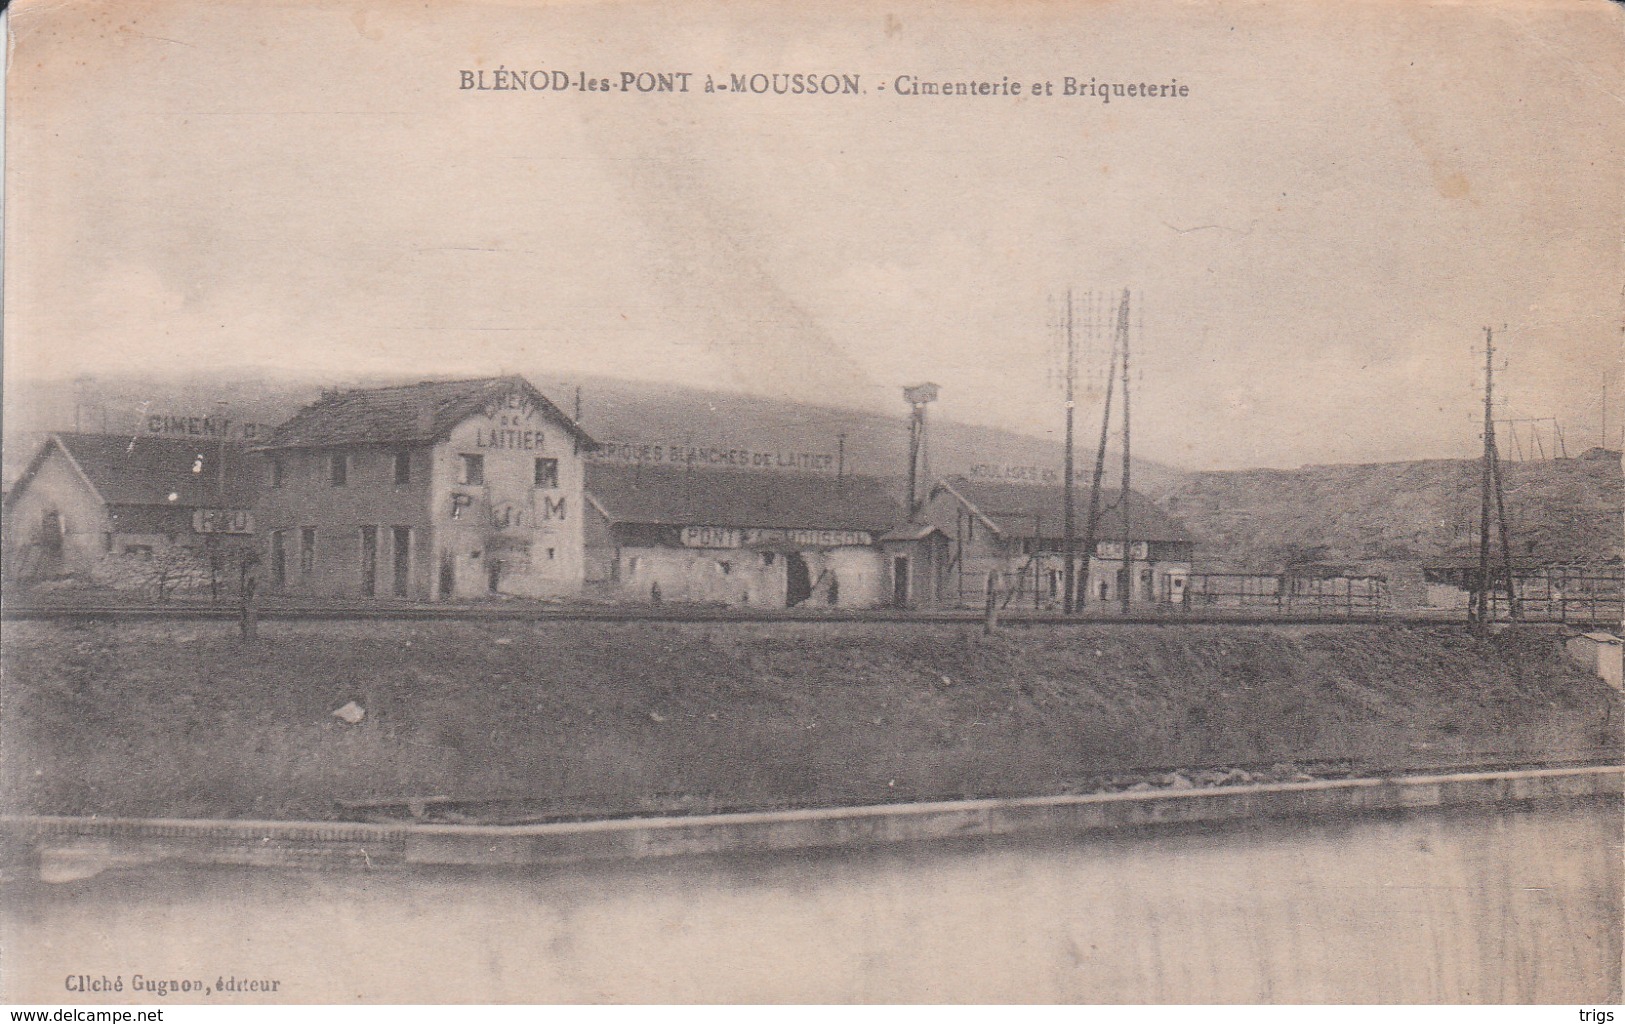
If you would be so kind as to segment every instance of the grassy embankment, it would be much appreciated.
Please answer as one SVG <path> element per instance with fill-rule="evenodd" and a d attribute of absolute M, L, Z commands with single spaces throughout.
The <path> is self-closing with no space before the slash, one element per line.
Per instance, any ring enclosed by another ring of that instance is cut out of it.
<path fill-rule="evenodd" d="M 1160 766 L 1350 757 L 1381 762 L 1478 752 L 1545 752 L 1619 743 L 1619 696 L 1565 661 L 1551 633 L 1474 638 L 1460 628 L 1091 627 L 1008 630 L 991 638 L 962 626 L 378 623 L 264 624 L 262 641 L 244 649 L 228 623 L 58 625 L 7 623 L 0 707 L 0 790 L 9 813 L 335 818 L 337 800 L 422 796 L 542 798 L 570 807 L 631 812 L 704 796 L 730 806 L 872 802 L 917 797 L 1059 792 L 1092 775 Z M 368 710 L 360 725 L 345 725 L 330 712 L 353 699 Z"/>

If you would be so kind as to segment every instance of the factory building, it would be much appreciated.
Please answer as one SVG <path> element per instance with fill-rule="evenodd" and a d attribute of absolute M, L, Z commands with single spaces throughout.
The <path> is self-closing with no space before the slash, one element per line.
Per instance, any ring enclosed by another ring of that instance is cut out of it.
<path fill-rule="evenodd" d="M 663 467 L 595 464 L 588 467 L 587 490 L 594 517 L 588 528 L 589 590 L 612 602 L 699 603 L 762 608 L 934 607 L 944 592 L 946 537 L 929 527 L 892 529 L 908 517 L 889 483 L 871 478 L 752 473 Z"/>
<path fill-rule="evenodd" d="M 208 555 L 245 542 L 252 533 L 257 476 L 241 445 L 196 438 L 73 433 L 50 433 L 5 499 L 4 553 L 6 577 L 23 583 L 72 575 L 140 585 L 154 562 L 163 567 L 170 584 L 178 585 L 185 575 L 206 576 Z"/>
<path fill-rule="evenodd" d="M 584 456 L 596 443 L 569 417 L 521 376 L 330 392 L 277 428 L 256 450 L 263 461 L 264 487 L 256 518 L 265 557 L 261 577 L 273 592 L 350 597 L 389 597 L 432 601 L 502 595 L 556 599 L 579 595 L 584 572 Z"/>
<path fill-rule="evenodd" d="M 981 602 L 989 572 L 996 574 L 1001 591 L 1017 606 L 1048 608 L 1064 604 L 1064 487 L 987 482 L 955 477 L 939 480 L 930 491 L 923 518 L 938 528 L 950 542 L 951 588 L 960 604 Z M 1075 547 L 1082 608 L 1118 605 L 1126 587 L 1133 606 L 1183 605 L 1190 576 L 1194 542 L 1183 527 L 1136 492 L 1103 491 L 1093 552 L 1083 551 L 1091 492 L 1083 486 L 1075 490 Z M 1125 510 L 1128 514 L 1129 550 L 1126 566 L 1123 543 Z M 1087 592 L 1083 589 L 1087 564 Z"/>

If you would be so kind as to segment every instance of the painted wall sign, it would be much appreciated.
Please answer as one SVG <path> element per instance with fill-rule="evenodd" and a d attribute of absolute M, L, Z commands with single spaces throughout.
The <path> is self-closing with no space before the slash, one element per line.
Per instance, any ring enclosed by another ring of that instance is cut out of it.
<path fill-rule="evenodd" d="M 214 509 L 196 509 L 193 514 L 193 530 L 201 534 L 252 534 L 254 530 L 253 512 L 246 510 Z"/>
<path fill-rule="evenodd" d="M 537 430 L 524 430 L 509 428 L 479 428 L 476 432 L 475 444 L 478 448 L 487 449 L 537 451 L 544 450 L 543 431 Z"/>
<path fill-rule="evenodd" d="M 1102 541 L 1097 544 L 1096 552 L 1098 557 L 1106 559 L 1122 559 L 1122 541 Z M 1149 552 L 1148 541 L 1133 541 L 1132 546 L 1132 556 L 1136 559 L 1147 559 Z"/>
<path fill-rule="evenodd" d="M 870 546 L 873 542 L 871 534 L 864 531 L 840 530 L 761 528 L 737 528 L 706 526 L 684 527 L 680 533 L 681 544 L 686 547 L 709 548 L 731 548 L 773 546 L 784 546 L 806 548 L 821 547 Z"/>
<path fill-rule="evenodd" d="M 1042 484 L 1060 486 L 1064 481 L 1064 474 L 1056 468 L 1033 465 L 978 463 L 971 466 L 968 475 L 971 479 L 1002 482 Z M 1090 472 L 1082 468 L 1074 468 L 1074 481 L 1087 482 Z"/>
<path fill-rule="evenodd" d="M 745 542 L 747 546 L 787 544 L 798 547 L 820 547 L 865 546 L 872 544 L 872 537 L 868 532 L 844 530 L 789 529 L 751 529 L 745 531 Z"/>
<path fill-rule="evenodd" d="M 252 441 L 267 437 L 274 429 L 271 425 L 244 421 L 236 421 L 226 417 L 165 414 L 149 414 L 142 419 L 142 426 L 146 433 L 154 435 L 172 436 L 204 437 L 219 440 L 235 440 Z"/>
<path fill-rule="evenodd" d="M 612 441 L 603 443 L 591 456 L 595 461 L 629 464 L 644 464 L 762 470 L 787 470 L 811 472 L 833 472 L 836 468 L 835 456 L 829 453 L 785 450 L 773 451 L 728 447 Z"/>
<path fill-rule="evenodd" d="M 484 411 L 488 418 L 497 419 L 501 417 L 503 426 L 512 425 L 531 418 L 536 412 L 535 404 L 529 396 L 515 390 L 487 404 Z"/>
<path fill-rule="evenodd" d="M 700 548 L 738 548 L 743 545 L 742 531 L 732 528 L 700 526 L 683 528 L 680 533 L 681 546 Z"/>

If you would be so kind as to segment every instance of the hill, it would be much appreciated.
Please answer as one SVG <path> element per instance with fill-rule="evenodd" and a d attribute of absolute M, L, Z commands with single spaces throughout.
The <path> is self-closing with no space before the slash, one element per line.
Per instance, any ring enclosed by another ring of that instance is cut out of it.
<path fill-rule="evenodd" d="M 672 447 L 741 449 L 770 455 L 780 465 L 810 465 L 832 474 L 842 462 L 847 473 L 901 478 L 907 471 L 908 427 L 900 393 L 897 416 L 791 402 L 775 398 L 597 378 L 566 381 L 535 376 L 532 382 L 564 409 L 573 409 L 579 391 L 580 421 L 594 437 L 609 444 L 605 457 L 625 459 L 641 454 L 646 461 L 669 461 Z M 277 425 L 317 398 L 324 387 L 361 387 L 403 383 L 401 379 L 366 378 L 335 382 L 267 372 L 243 371 L 176 378 L 107 375 L 81 385 L 67 379 L 12 384 L 5 422 L 4 481 L 10 486 L 47 431 L 75 429 L 76 420 L 83 430 L 138 431 L 150 415 L 197 416 L 223 414 L 238 423 Z M 1057 473 L 1063 460 L 1059 442 L 985 427 L 935 420 L 930 422 L 930 474 L 949 475 L 1029 467 Z M 1150 485 L 1169 482 L 1179 471 L 1153 460 L 1135 460 L 1136 482 Z"/>
<path fill-rule="evenodd" d="M 1310 466 L 1295 470 L 1259 470 L 1188 473 L 1154 490 L 1153 496 L 1163 509 L 1182 520 L 1196 539 L 1199 562 L 1246 569 L 1278 567 L 1298 561 L 1362 564 L 1433 559 L 1475 549 L 1479 528 L 1481 465 L 1477 460 L 1428 460 L 1392 463 Z M 1621 554 L 1625 479 L 1619 459 L 1603 457 L 1503 464 L 1507 513 L 1514 551 L 1538 557 L 1596 563 Z"/>

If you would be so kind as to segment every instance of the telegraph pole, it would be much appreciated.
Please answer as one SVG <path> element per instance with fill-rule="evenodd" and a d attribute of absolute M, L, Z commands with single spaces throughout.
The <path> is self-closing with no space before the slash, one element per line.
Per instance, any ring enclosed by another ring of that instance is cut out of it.
<path fill-rule="evenodd" d="M 1516 590 L 1508 527 L 1505 514 L 1502 472 L 1495 444 L 1492 438 L 1491 451 L 1491 461 L 1494 474 L 1494 487 L 1500 539 L 1503 555 L 1503 564 L 1506 580 L 1509 604 L 1509 618 L 1513 623 L 1520 620 L 1520 608 Z"/>
<path fill-rule="evenodd" d="M 1073 316 L 1073 295 L 1069 287 L 1066 296 L 1065 433 L 1064 473 L 1063 534 L 1064 569 L 1063 580 L 1064 589 L 1063 608 L 1065 615 L 1074 614 L 1076 593 L 1075 527 L 1074 440 L 1075 379 L 1076 357 Z"/>
<path fill-rule="evenodd" d="M 1490 619 L 1489 599 L 1490 595 L 1490 575 L 1489 562 L 1491 505 L 1494 469 L 1493 456 L 1494 436 L 1493 403 L 1493 329 L 1485 326 L 1485 370 L 1483 448 L 1481 480 L 1481 506 L 1479 552 L 1478 592 L 1476 621 L 1482 631 L 1486 630 Z"/>
<path fill-rule="evenodd" d="M 1129 497 L 1131 480 L 1130 431 L 1130 351 L 1128 321 L 1129 292 L 1125 288 L 1122 309 L 1122 400 L 1123 430 L 1121 491 L 1119 499 L 1123 524 L 1122 537 L 1124 574 L 1120 597 L 1122 610 L 1126 615 L 1130 610 L 1134 581 L 1131 540 L 1132 534 L 1131 506 Z"/>
<path fill-rule="evenodd" d="M 1088 565 L 1096 547 L 1100 505 L 1100 493 L 1103 477 L 1118 359 L 1121 345 L 1128 329 L 1128 296 L 1125 292 L 1113 337 L 1113 343 L 1107 371 L 1107 387 L 1091 488 L 1090 510 L 1086 530 L 1084 549 L 1084 588 L 1086 597 L 1089 583 Z"/>

